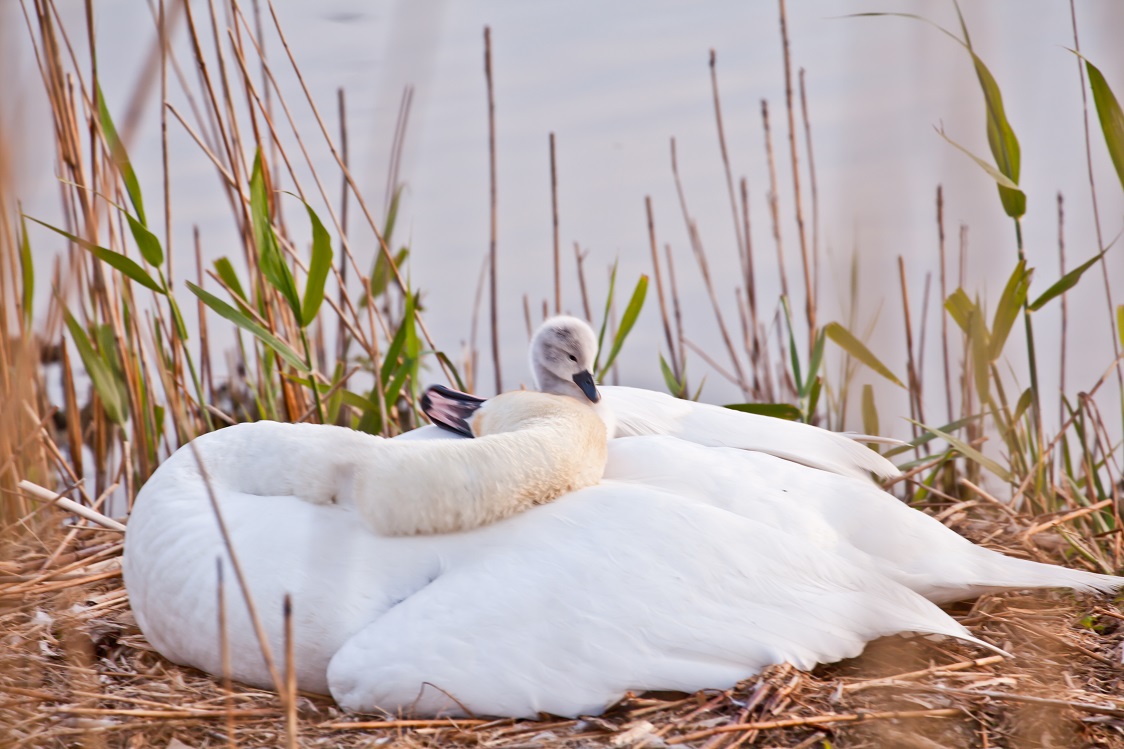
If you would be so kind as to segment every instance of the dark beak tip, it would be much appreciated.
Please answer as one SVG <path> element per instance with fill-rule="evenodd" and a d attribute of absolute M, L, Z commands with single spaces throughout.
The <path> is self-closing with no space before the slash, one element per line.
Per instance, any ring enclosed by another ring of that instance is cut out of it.
<path fill-rule="evenodd" d="M 587 369 L 573 376 L 573 380 L 590 402 L 595 403 L 600 402 L 601 396 L 597 388 L 592 375 Z"/>

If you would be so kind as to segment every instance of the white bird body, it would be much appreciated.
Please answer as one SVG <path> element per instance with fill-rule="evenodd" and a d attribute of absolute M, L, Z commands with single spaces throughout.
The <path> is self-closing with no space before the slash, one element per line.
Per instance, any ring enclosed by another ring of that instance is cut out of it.
<path fill-rule="evenodd" d="M 725 688 L 773 663 L 790 662 L 802 668 L 859 654 L 867 640 L 905 630 L 973 639 L 963 628 L 929 602 L 904 587 L 775 528 L 676 492 L 632 482 L 604 482 L 495 523 L 464 532 L 394 537 L 370 532 L 352 502 L 313 503 L 300 496 L 261 496 L 219 489 L 220 510 L 276 658 L 283 654 L 282 598 L 292 595 L 298 686 L 331 694 L 346 708 L 400 710 L 423 714 L 490 714 L 534 716 L 539 710 L 563 715 L 597 712 L 628 690 Z M 223 559 L 228 640 L 234 678 L 261 686 L 272 686 L 214 517 L 191 450 L 184 449 L 167 461 L 144 488 L 128 526 L 125 573 L 131 601 L 143 632 L 156 649 L 174 661 L 222 674 L 215 559 Z M 331 452 L 344 451 L 356 435 L 340 428 L 265 424 L 240 426 L 242 433 L 266 432 L 257 442 L 277 447 L 279 430 Z M 287 449 L 239 455 L 245 437 L 228 429 L 213 434 L 207 452 L 239 461 L 246 473 L 293 461 Z M 667 439 L 637 438 L 619 443 L 637 449 Z"/>
<path fill-rule="evenodd" d="M 344 708 L 436 714 L 571 715 L 597 712 L 628 690 L 725 688 L 771 664 L 787 661 L 801 668 L 856 655 L 870 639 L 902 631 L 949 635 L 984 645 L 931 602 L 963 598 L 996 588 L 1054 586 L 1104 590 L 1120 587 L 1122 579 L 1018 560 L 980 548 L 880 490 L 867 475 L 888 473 L 877 453 L 823 430 L 678 401 L 649 392 L 606 387 L 599 415 L 620 434 L 656 434 L 605 441 L 606 428 L 580 400 L 596 392 L 586 366 L 567 388 L 564 369 L 550 389 L 582 407 L 585 438 L 512 432 L 466 441 L 430 426 L 387 442 L 338 427 L 260 423 L 223 429 L 194 443 L 216 487 L 216 499 L 275 658 L 282 660 L 282 598 L 292 595 L 298 687 L 332 694 Z M 223 636 L 229 644 L 234 679 L 272 687 L 192 447 L 166 461 L 140 492 L 126 534 L 124 577 L 138 622 L 149 641 L 171 660 L 221 674 Z M 216 560 L 223 560 L 227 621 L 224 636 L 218 628 Z M 540 352 L 537 363 L 578 362 L 581 347 Z M 488 440 L 503 448 L 481 448 L 480 460 L 462 460 L 458 451 Z M 586 457 L 570 456 L 570 442 L 585 443 Z M 590 460 L 605 479 L 590 487 Z M 564 464 L 560 475 L 544 479 L 541 471 Z M 463 483 L 467 511 L 454 507 Z M 517 398 L 557 398 L 521 392 Z"/>

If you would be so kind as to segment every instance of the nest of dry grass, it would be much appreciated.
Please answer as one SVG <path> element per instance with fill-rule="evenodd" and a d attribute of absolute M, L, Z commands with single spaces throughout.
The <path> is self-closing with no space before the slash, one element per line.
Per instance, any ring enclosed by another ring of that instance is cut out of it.
<path fill-rule="evenodd" d="M 145 642 L 132 615 L 120 575 L 122 534 L 93 527 L 62 525 L 53 509 L 0 536 L 0 742 L 5 747 L 123 746 L 127 747 L 294 746 L 476 746 L 497 748 L 594 746 L 631 747 L 676 745 L 728 749 L 739 746 L 832 747 L 1118 747 L 1124 747 L 1123 616 L 1110 599 L 1059 592 L 1019 592 L 985 597 L 951 611 L 975 632 L 1015 654 L 1013 659 L 988 656 L 958 642 L 896 637 L 875 641 L 860 657 L 804 673 L 782 664 L 725 691 L 630 695 L 602 715 L 583 719 L 415 721 L 345 714 L 326 697 L 302 694 L 297 699 L 295 732 L 288 727 L 283 701 L 277 694 L 232 684 L 166 661 Z M 1062 560 L 1064 544 L 1051 530 L 1026 536 L 1037 523 L 975 506 L 945 514 L 945 521 L 967 536 L 1014 555 L 1058 562 Z"/>

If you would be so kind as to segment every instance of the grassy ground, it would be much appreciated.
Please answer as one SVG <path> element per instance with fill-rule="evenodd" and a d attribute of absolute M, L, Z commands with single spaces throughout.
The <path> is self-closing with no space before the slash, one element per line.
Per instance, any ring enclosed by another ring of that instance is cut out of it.
<path fill-rule="evenodd" d="M 395 205 L 375 216 L 351 179 L 341 133 L 319 132 L 273 139 L 290 106 L 274 76 L 295 77 L 298 96 L 312 104 L 267 5 L 260 10 L 281 60 L 257 57 L 260 27 L 234 6 L 233 33 L 220 60 L 197 42 L 225 24 L 198 6 L 159 5 L 154 18 L 153 51 L 161 73 L 141 97 L 188 85 L 177 70 L 208 71 L 194 91 L 195 112 L 160 107 L 161 120 L 196 134 L 201 157 L 213 160 L 220 189 L 243 240 L 239 256 L 173 278 L 168 235 L 158 236 L 159 186 L 139 184 L 86 60 L 72 58 L 68 38 L 88 30 L 62 28 L 50 0 L 27 3 L 27 19 L 54 119 L 63 226 L 40 227 L 14 210 L 20 191 L 9 173 L 0 173 L 0 578 L 0 746 L 33 746 L 302 745 L 540 745 L 845 746 L 1124 746 L 1124 700 L 1119 700 L 1124 618 L 1112 600 L 1055 593 L 992 595 L 952 611 L 976 632 L 1017 655 L 1009 661 L 985 657 L 959 644 L 892 637 L 874 644 L 860 658 L 805 674 L 778 667 L 727 692 L 633 696 L 595 720 L 396 722 L 365 728 L 320 696 L 285 697 L 232 685 L 174 666 L 151 651 L 136 628 L 120 578 L 121 531 L 78 519 L 73 509 L 41 502 L 61 494 L 79 506 L 123 516 L 139 487 L 168 453 L 192 437 L 231 422 L 260 418 L 335 423 L 389 435 L 418 424 L 415 400 L 422 366 L 471 389 L 481 353 L 446 357 L 429 337 L 416 294 L 399 271 L 410 251 L 394 239 Z M 945 270 L 956 265 L 952 248 L 933 259 L 943 304 L 938 307 L 948 420 L 917 428 L 913 443 L 891 451 L 907 476 L 889 489 L 970 538 L 1018 556 L 1105 572 L 1120 571 L 1121 417 L 1097 396 L 1124 392 L 1119 336 L 1103 343 L 1104 376 L 1049 398 L 1035 386 L 1038 367 L 1066 344 L 1034 338 L 1033 311 L 1063 304 L 1066 291 L 1105 294 L 1119 334 L 1124 315 L 1111 296 L 1122 291 L 1096 257 L 1055 283 L 1032 286 L 1022 250 L 1017 148 L 983 60 L 965 89 L 988 100 L 1000 210 L 1017 228 L 1010 281 L 995 304 L 985 309 L 974 289 Z M 750 292 L 738 291 L 738 321 L 715 318 L 725 351 L 694 351 L 683 331 L 673 270 L 653 239 L 651 275 L 607 300 L 602 375 L 608 372 L 643 304 L 657 309 L 664 326 L 663 375 L 670 391 L 689 398 L 699 385 L 687 377 L 688 356 L 715 362 L 758 411 L 838 427 L 850 400 L 871 435 L 879 432 L 873 389 L 855 385 L 856 371 L 869 370 L 904 387 L 918 422 L 922 413 L 921 326 L 906 313 L 908 374 L 897 378 L 847 326 L 818 319 L 813 279 L 817 270 L 800 227 L 792 248 L 807 261 L 790 297 L 768 304 L 753 290 L 753 258 L 744 242 L 738 249 Z M 1096 68 L 1089 67 L 1091 148 L 1104 148 L 1124 166 L 1124 132 L 1115 131 L 1111 94 Z M 382 249 L 373 267 L 360 267 L 340 226 L 348 207 L 361 215 Z M 338 157 L 337 171 L 300 182 L 296 176 L 304 139 L 322 139 Z M 70 236 L 69 250 L 52 269 L 34 259 L 33 245 L 49 228 Z M 158 44 L 161 29 L 195 39 L 191 60 L 172 60 Z M 300 221 L 300 239 L 285 220 L 295 205 L 280 189 L 328 206 Z M 796 82 L 786 105 L 792 142 L 809 134 Z M 234 353 L 209 346 L 206 326 L 232 326 Z M 1015 376 L 1003 352 L 1015 336 L 1030 354 Z M 792 197 L 798 217 L 816 210 L 807 188 Z M 1062 413 L 1060 430 L 1046 432 L 1044 410 Z M 200 334 L 189 339 L 186 310 L 200 315 Z M 694 256 L 706 278 L 706 252 L 695 236 Z M 325 195 L 328 179 L 342 186 L 342 200 Z M 731 206 L 742 209 L 731 172 Z M 841 366 L 834 373 L 823 363 L 836 354 Z M 45 304 L 30 294 L 55 291 Z M 195 296 L 180 290 L 189 275 Z M 18 148 L 0 133 L 0 148 Z"/>

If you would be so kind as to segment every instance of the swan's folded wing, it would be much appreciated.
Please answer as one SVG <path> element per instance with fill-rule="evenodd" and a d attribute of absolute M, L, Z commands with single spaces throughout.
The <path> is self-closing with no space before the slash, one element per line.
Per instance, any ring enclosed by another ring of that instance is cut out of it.
<path fill-rule="evenodd" d="M 901 473 L 890 461 L 849 437 L 810 425 L 679 399 L 654 391 L 627 387 L 601 386 L 605 406 L 615 418 L 617 437 L 649 435 L 668 435 L 707 446 L 731 447 L 760 452 L 819 469 L 850 476 L 889 478 Z"/>
<path fill-rule="evenodd" d="M 859 654 L 867 640 L 904 630 L 971 638 L 966 631 L 934 605 L 876 573 L 859 569 L 834 555 L 801 547 L 791 537 L 749 519 L 652 489 L 605 483 L 492 526 L 496 545 L 473 562 L 465 559 L 352 637 L 334 656 L 327 672 L 333 696 L 344 708 L 366 711 L 376 708 L 427 715 L 471 713 L 533 717 L 540 711 L 563 715 L 598 713 L 629 690 L 726 688 L 772 664 L 788 661 L 802 668 Z"/>

